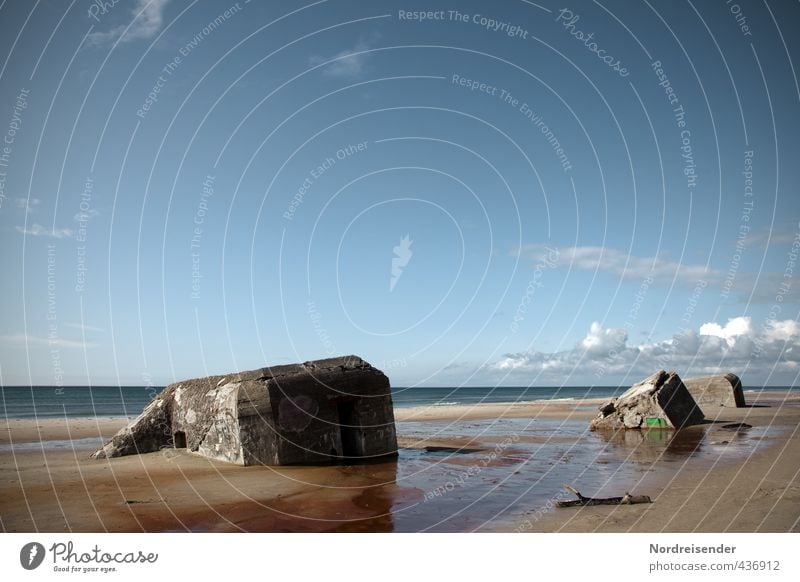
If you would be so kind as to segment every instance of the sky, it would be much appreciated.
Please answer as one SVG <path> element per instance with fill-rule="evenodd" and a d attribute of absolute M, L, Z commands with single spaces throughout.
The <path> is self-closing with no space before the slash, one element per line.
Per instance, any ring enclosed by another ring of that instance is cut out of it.
<path fill-rule="evenodd" d="M 3 277 L 0 307 L 0 384 L 5 385 L 162 385 L 180 379 L 355 353 L 385 371 L 395 386 L 550 386 L 629 385 L 663 367 L 685 376 L 732 371 L 748 386 L 795 384 L 800 370 L 800 265 L 800 116 L 798 4 L 780 2 L 493 2 L 246 2 L 8 0 L 0 4 L 0 259 Z"/>

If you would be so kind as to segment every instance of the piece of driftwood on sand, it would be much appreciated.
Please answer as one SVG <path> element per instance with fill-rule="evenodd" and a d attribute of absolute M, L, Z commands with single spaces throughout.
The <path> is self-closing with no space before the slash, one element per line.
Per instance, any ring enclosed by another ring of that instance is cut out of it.
<path fill-rule="evenodd" d="M 562 508 L 581 506 L 610 505 L 624 505 L 633 504 L 652 503 L 650 496 L 633 496 L 628 493 L 621 497 L 601 498 L 594 498 L 584 497 L 578 490 L 571 486 L 565 484 L 564 488 L 578 497 L 576 500 L 564 501 L 558 501 L 556 504 L 557 507 Z"/>

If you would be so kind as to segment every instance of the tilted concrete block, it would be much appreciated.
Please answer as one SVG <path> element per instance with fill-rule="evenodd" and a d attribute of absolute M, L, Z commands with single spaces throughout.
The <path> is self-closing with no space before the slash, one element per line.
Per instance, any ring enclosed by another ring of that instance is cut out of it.
<path fill-rule="evenodd" d="M 612 399 L 601 407 L 598 416 L 590 422 L 590 429 L 651 428 L 680 428 L 702 422 L 704 415 L 676 373 L 660 370 L 648 378 L 634 385 L 619 397 Z"/>
<path fill-rule="evenodd" d="M 689 378 L 684 380 L 685 385 L 699 406 L 710 409 L 717 407 L 745 407 L 745 402 L 743 389 L 739 377 L 732 373 L 721 375 L 706 376 Z"/>
<path fill-rule="evenodd" d="M 101 449 L 93 455 L 98 459 L 155 451 L 165 447 L 185 448 L 202 456 L 244 465 L 318 464 L 355 461 L 398 454 L 390 382 L 384 374 L 357 356 L 347 356 L 178 382 L 166 387 L 129 426 L 121 430 Z"/>

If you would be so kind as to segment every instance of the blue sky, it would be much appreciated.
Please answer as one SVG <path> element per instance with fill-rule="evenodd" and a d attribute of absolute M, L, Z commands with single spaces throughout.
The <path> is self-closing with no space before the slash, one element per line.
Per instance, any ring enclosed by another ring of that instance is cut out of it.
<path fill-rule="evenodd" d="M 798 40 L 790 28 L 800 14 L 796 5 L 783 3 L 611 2 L 357 2 L 181 3 L 165 0 L 45 2 L 7 1 L 0 8 L 0 130 L 5 138 L 0 180 L 3 293 L 0 308 L 0 379 L 3 384 L 161 384 L 186 378 L 355 352 L 386 371 L 394 385 L 574 385 L 631 383 L 661 367 L 688 375 L 732 369 L 748 384 L 792 384 L 800 369 L 796 254 L 800 245 Z"/>

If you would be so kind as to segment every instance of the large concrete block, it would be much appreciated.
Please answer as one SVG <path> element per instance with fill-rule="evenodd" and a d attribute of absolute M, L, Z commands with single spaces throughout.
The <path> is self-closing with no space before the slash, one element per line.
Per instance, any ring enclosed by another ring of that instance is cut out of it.
<path fill-rule="evenodd" d="M 719 407 L 745 407 L 745 402 L 743 390 L 740 378 L 731 372 L 724 375 L 703 376 L 685 379 L 684 383 L 698 405 L 708 410 Z"/>
<path fill-rule="evenodd" d="M 702 422 L 704 415 L 676 373 L 661 370 L 644 380 L 634 385 L 619 397 L 612 399 L 601 407 L 598 416 L 590 422 L 590 429 L 651 428 L 679 428 Z"/>
<path fill-rule="evenodd" d="M 155 451 L 164 447 L 185 448 L 200 455 L 243 465 L 276 465 L 351 462 L 398 453 L 389 378 L 356 355 L 184 381 L 168 386 L 145 409 L 143 413 L 95 454 L 98 459 Z"/>

